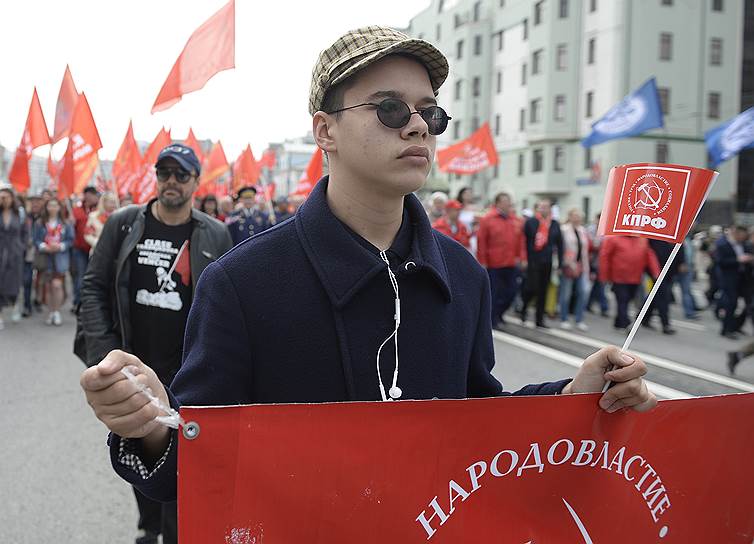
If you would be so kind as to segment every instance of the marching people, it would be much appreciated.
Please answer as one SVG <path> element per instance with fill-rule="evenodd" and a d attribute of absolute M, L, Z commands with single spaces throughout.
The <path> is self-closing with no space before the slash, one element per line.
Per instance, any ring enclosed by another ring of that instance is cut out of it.
<path fill-rule="evenodd" d="M 721 335 L 734 340 L 738 338 L 740 329 L 746 318 L 746 310 L 741 314 L 736 314 L 739 298 L 746 295 L 751 283 L 752 271 L 752 264 L 754 260 L 754 246 L 749 241 L 749 232 L 745 226 L 738 225 L 730 228 L 726 235 L 722 236 L 716 241 L 714 249 L 714 257 L 719 279 L 719 286 L 721 291 L 720 306 L 723 315 Z"/>
<path fill-rule="evenodd" d="M 85 234 L 90 214 L 96 210 L 100 197 L 95 187 L 88 186 L 83 189 L 82 201 L 73 207 L 72 213 L 75 236 L 71 253 L 72 255 L 72 266 L 71 268 L 73 284 L 73 304 L 71 310 L 74 312 L 80 301 L 80 293 L 81 281 L 88 264 L 91 247 L 85 238 Z"/>
<path fill-rule="evenodd" d="M 64 218 L 62 205 L 57 198 L 51 197 L 44 205 L 40 219 L 34 224 L 33 237 L 36 250 L 35 267 L 39 276 L 39 283 L 43 298 L 42 302 L 46 305 L 49 311 L 45 324 L 59 326 L 63 323 L 60 309 L 66 300 L 65 277 L 70 267 L 70 249 L 74 240 L 74 232 L 72 227 Z"/>
<path fill-rule="evenodd" d="M 33 290 L 35 279 L 35 259 L 36 249 L 34 244 L 33 233 L 34 225 L 41 216 L 43 201 L 39 195 L 30 195 L 27 199 L 25 212 L 24 227 L 27 241 L 24 255 L 23 274 L 23 283 L 24 305 L 22 317 L 30 317 L 34 309 L 38 309 L 41 307 L 40 296 L 38 289 Z"/>
<path fill-rule="evenodd" d="M 628 304 L 635 298 L 644 273 L 648 271 L 653 278 L 657 278 L 660 272 L 658 260 L 647 239 L 636 236 L 607 236 L 603 240 L 600 252 L 599 269 L 599 279 L 604 283 L 612 283 L 612 288 L 617 304 L 616 316 L 614 322 L 614 327 L 622 331 L 626 329 L 630 323 L 628 315 Z"/>
<path fill-rule="evenodd" d="M 90 213 L 87 222 L 84 237 L 86 242 L 93 250 L 98 241 L 105 223 L 109 217 L 118 207 L 118 200 L 114 193 L 106 192 L 100 197 L 97 209 Z"/>
<path fill-rule="evenodd" d="M 448 236 L 469 250 L 470 247 L 470 233 L 464 224 L 459 219 L 460 212 L 462 207 L 459 201 L 451 200 L 446 202 L 445 207 L 446 215 L 432 223 L 432 227 L 442 233 Z"/>
<path fill-rule="evenodd" d="M 474 195 L 472 189 L 469 187 L 462 187 L 459 191 L 455 200 L 459 202 L 462 206 L 459 216 L 459 218 L 466 227 L 469 232 L 473 234 L 473 224 L 475 216 Z"/>
<path fill-rule="evenodd" d="M 670 321 L 669 308 L 672 297 L 672 287 L 674 279 L 677 274 L 686 270 L 684 245 L 682 245 L 674 260 L 671 264 L 667 272 L 663 282 L 659 286 L 642 322 L 642 326 L 652 328 L 651 320 L 654 313 L 657 312 L 661 320 L 662 330 L 663 334 L 671 335 L 677 332 L 671 325 Z M 658 262 L 658 266 L 662 269 L 670 257 L 674 245 L 660 240 L 650 239 L 649 244 L 656 257 Z"/>
<path fill-rule="evenodd" d="M 727 366 L 730 374 L 735 375 L 735 369 L 742 360 L 754 354 L 754 342 L 750 342 L 738 350 L 727 352 Z"/>
<path fill-rule="evenodd" d="M 186 322 L 198 280 L 204 269 L 233 246 L 225 226 L 192 207 L 192 197 L 198 186 L 200 164 L 192 149 L 181 144 L 172 144 L 161 151 L 156 162 L 157 198 L 144 205 L 124 208 L 111 215 L 105 223 L 83 281 L 80 317 L 85 338 L 87 365 L 94 365 L 114 348 L 130 353 L 149 364 L 162 384 L 168 385 L 180 367 Z M 176 543 L 176 503 L 163 505 L 148 498 L 134 488 L 139 514 L 137 544 L 156 544 L 161 533 L 163 543 Z"/>
<path fill-rule="evenodd" d="M 557 263 L 563 263 L 563 244 L 559 222 L 551 216 L 551 202 L 546 199 L 538 201 L 535 215 L 524 222 L 524 232 L 527 256 L 526 275 L 520 315 L 522 323 L 527 322 L 527 308 L 532 298 L 536 298 L 535 325 L 541 328 L 548 328 L 544 319 L 546 298 L 552 272 L 554 254 L 557 253 Z"/>
<path fill-rule="evenodd" d="M 495 196 L 494 205 L 481 220 L 477 235 L 477 260 L 488 271 L 491 293 L 491 319 L 493 328 L 501 327 L 504 313 L 511 307 L 520 284 L 520 267 L 526 266 L 526 253 L 522 223 L 513 210 L 512 200 L 509 194 L 502 192 Z"/>
<path fill-rule="evenodd" d="M 490 372 L 495 363 L 490 320 L 489 277 L 466 249 L 432 229 L 423 207 L 413 193 L 425 183 L 432 164 L 437 136 L 446 129 L 449 117 L 434 98 L 448 73 L 447 59 L 433 45 L 385 27 L 371 26 L 347 33 L 321 54 L 313 72 L 309 106 L 315 143 L 328 154 L 329 174 L 320 180 L 294 218 L 239 245 L 205 269 L 197 287 L 187 325 L 183 363 L 168 391 L 142 357 L 116 350 L 81 375 L 81 385 L 94 412 L 113 432 L 109 441 L 113 464 L 119 475 L 156 499 L 175 500 L 177 444 L 176 432 L 153 420 L 162 413 L 119 371 L 127 365 L 160 400 L 173 406 L 292 402 L 489 397 L 507 394 Z M 643 361 L 608 347 L 587 358 L 573 379 L 527 386 L 513 394 L 565 394 L 601 391 L 606 379 L 616 382 L 598 402 L 609 413 L 627 406 L 643 412 L 657 403 L 640 377 L 647 371 Z M 100 241 L 90 270 L 95 268 Z M 93 360 L 105 353 L 97 348 Z"/>
<path fill-rule="evenodd" d="M 209 194 L 204 197 L 201 201 L 199 209 L 204 213 L 216 219 L 221 222 L 225 222 L 225 215 L 220 212 L 217 197 L 213 194 Z"/>
<path fill-rule="evenodd" d="M 430 222 L 433 223 L 445 216 L 445 206 L 448 201 L 448 197 L 446 193 L 438 191 L 431 194 L 428 201 L 427 212 Z"/>
<path fill-rule="evenodd" d="M 4 329 L 3 309 L 8 308 L 14 308 L 22 285 L 24 260 L 28 232 L 25 227 L 13 189 L 8 186 L 0 185 L 0 330 Z M 12 316 L 14 322 L 18 320 L 19 315 L 15 312 Z"/>
<path fill-rule="evenodd" d="M 576 327 L 582 331 L 587 331 L 588 327 L 583 321 L 587 284 L 589 276 L 589 240 L 586 230 L 582 225 L 583 215 L 578 209 L 571 209 L 568 214 L 567 222 L 561 227 L 561 231 L 563 242 L 563 261 L 560 267 L 559 306 L 561 328 L 570 329 L 571 325 L 568 319 L 570 313 L 572 295 L 575 295 L 574 319 Z"/>
<path fill-rule="evenodd" d="M 278 224 L 288 219 L 294 215 L 290 211 L 290 205 L 287 198 L 283 197 L 279 197 L 275 202 L 274 208 L 275 218 L 275 223 Z"/>
<path fill-rule="evenodd" d="M 241 207 L 230 215 L 226 221 L 233 240 L 233 244 L 237 245 L 241 242 L 267 229 L 271 226 L 268 215 L 259 211 L 256 207 L 256 200 L 257 190 L 252 186 L 248 186 L 240 189 L 238 193 L 238 197 Z"/>
<path fill-rule="evenodd" d="M 590 279 L 592 284 L 586 305 L 586 311 L 590 313 L 594 312 L 592 307 L 595 303 L 599 305 L 599 309 L 602 317 L 607 317 L 609 307 L 603 283 L 599 279 L 599 253 L 604 236 L 598 234 L 598 227 L 600 220 L 601 214 L 597 214 L 594 221 L 587 230 L 590 242 L 589 264 L 590 274 Z"/>

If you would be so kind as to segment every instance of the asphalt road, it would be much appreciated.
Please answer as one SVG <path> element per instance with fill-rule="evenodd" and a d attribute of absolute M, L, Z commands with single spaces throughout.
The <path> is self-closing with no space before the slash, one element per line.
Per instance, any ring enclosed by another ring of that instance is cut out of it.
<path fill-rule="evenodd" d="M 130 488 L 112 472 L 105 442 L 106 430 L 94 417 L 79 388 L 78 379 L 83 367 L 71 352 L 74 324 L 73 316 L 65 312 L 63 327 L 47 327 L 40 313 L 19 323 L 6 322 L 6 330 L 0 332 L 0 421 L 2 462 L 0 467 L 0 491 L 4 506 L 0 511 L 0 542 L 25 543 L 50 542 L 92 544 L 134 542 L 137 514 Z M 750 336 L 736 342 L 719 337 L 717 324 L 710 314 L 703 314 L 701 320 L 692 322 L 674 320 L 679 333 L 673 337 L 645 329 L 640 330 L 631 349 L 646 354 L 650 369 L 648 377 L 661 397 L 668 398 L 754 391 L 754 359 L 743 362 L 735 379 L 730 378 L 725 367 L 725 352 L 743 344 Z M 511 322 L 503 332 L 494 332 L 497 362 L 494 372 L 509 391 L 527 384 L 572 376 L 581 360 L 605 343 L 622 344 L 624 335 L 612 330 L 612 320 L 588 315 L 589 333 L 561 331 L 554 320 L 550 330 L 535 329 Z"/>

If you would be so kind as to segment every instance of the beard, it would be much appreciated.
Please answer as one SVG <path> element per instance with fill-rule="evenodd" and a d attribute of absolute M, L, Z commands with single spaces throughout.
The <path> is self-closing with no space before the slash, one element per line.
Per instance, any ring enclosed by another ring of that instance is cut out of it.
<path fill-rule="evenodd" d="M 175 209 L 180 208 L 188 202 L 191 197 L 191 194 L 185 196 L 183 192 L 180 188 L 170 187 L 164 187 L 158 194 L 158 200 L 162 206 L 168 209 Z M 174 191 L 176 195 L 166 195 L 165 193 L 170 190 Z"/>

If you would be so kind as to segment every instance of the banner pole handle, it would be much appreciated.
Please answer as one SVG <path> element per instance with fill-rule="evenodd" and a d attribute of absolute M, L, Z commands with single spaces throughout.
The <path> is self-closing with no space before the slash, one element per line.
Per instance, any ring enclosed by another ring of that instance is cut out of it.
<path fill-rule="evenodd" d="M 656 280 L 636 319 L 633 324 L 631 329 L 621 349 L 622 353 L 628 349 L 652 302 L 659 288 L 683 243 L 676 243 L 671 253 Z M 607 381 L 604 386 L 602 392 L 606 392 L 612 382 Z"/>

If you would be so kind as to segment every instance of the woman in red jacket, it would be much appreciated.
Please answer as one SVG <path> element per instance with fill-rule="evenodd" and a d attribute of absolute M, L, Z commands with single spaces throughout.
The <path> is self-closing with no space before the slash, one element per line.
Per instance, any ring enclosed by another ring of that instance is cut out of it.
<path fill-rule="evenodd" d="M 603 282 L 609 282 L 613 284 L 612 289 L 617 301 L 617 311 L 614 326 L 619 329 L 625 329 L 630 323 L 628 316 L 628 303 L 635 297 L 645 271 L 648 271 L 653 278 L 657 278 L 660 271 L 659 264 L 656 256 L 650 247 L 647 239 L 633 236 L 607 236 L 603 240 L 600 250 L 599 263 L 599 279 Z"/>

